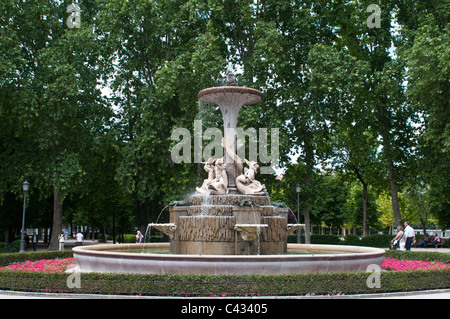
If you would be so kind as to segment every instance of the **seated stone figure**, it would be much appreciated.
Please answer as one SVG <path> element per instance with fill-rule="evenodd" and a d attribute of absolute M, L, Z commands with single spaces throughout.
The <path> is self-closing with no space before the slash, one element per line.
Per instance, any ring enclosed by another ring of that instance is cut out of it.
<path fill-rule="evenodd" d="M 202 193 L 207 193 L 209 187 L 215 179 L 216 175 L 215 174 L 215 167 L 214 169 L 215 160 L 211 158 L 209 158 L 207 162 L 203 162 L 204 165 L 205 163 L 204 169 L 208 174 L 208 178 L 204 180 L 202 185 L 199 189 L 199 187 L 196 188 L 197 192 Z"/>
<path fill-rule="evenodd" d="M 255 179 L 256 175 L 259 165 L 254 161 L 248 161 L 246 158 L 245 161 L 250 168 L 244 168 L 244 174 L 240 175 L 236 178 L 236 187 L 240 193 L 248 195 L 265 195 L 265 185 L 261 183 Z"/>
<path fill-rule="evenodd" d="M 226 169 L 226 165 L 223 160 L 222 158 L 215 160 L 214 173 L 215 171 L 215 177 L 214 179 L 209 186 L 209 189 L 213 189 L 212 194 L 226 194 L 228 190 L 227 189 Z"/>

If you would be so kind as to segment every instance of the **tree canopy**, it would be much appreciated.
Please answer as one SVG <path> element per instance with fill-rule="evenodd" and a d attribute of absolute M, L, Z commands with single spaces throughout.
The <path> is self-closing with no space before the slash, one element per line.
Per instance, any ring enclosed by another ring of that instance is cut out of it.
<path fill-rule="evenodd" d="M 117 218 L 141 228 L 157 218 L 162 208 L 194 191 L 204 177 L 201 167 L 195 163 L 176 164 L 171 160 L 172 132 L 181 127 L 192 132 L 196 118 L 221 129 L 221 124 L 204 114 L 218 112 L 211 106 L 198 106 L 197 93 L 204 88 L 219 85 L 229 61 L 234 64 L 239 84 L 261 90 L 265 96 L 260 104 L 242 109 L 238 121 L 240 128 L 279 128 L 279 168 L 285 172 L 281 180 L 274 175 L 261 175 L 260 179 L 267 185 L 272 200 L 285 202 L 291 207 L 297 207 L 295 184 L 301 183 L 300 207 L 305 220 L 315 225 L 361 228 L 364 236 L 370 230 L 400 224 L 412 211 L 416 211 L 418 226 L 433 220 L 441 227 L 450 227 L 449 151 L 450 147 L 449 95 L 450 61 L 448 14 L 450 9 L 449 1 L 378 1 L 379 15 L 374 17 L 368 8 L 372 1 L 176 0 L 85 0 L 78 3 L 80 25 L 67 23 L 72 13 L 67 10 L 72 1 L 44 1 L 4 0 L 0 6 L 0 225 L 6 233 L 20 224 L 22 181 L 30 180 L 30 209 L 33 213 L 29 226 L 53 229 L 49 249 L 57 249 L 56 237 L 68 220 L 100 228 L 110 228 Z M 408 198 L 408 205 L 403 205 L 400 198 Z"/>

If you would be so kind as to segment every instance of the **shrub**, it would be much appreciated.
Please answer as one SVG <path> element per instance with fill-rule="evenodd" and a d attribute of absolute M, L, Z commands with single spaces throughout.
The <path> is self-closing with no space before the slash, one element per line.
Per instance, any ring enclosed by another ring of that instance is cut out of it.
<path fill-rule="evenodd" d="M 366 283 L 370 273 L 361 272 L 351 273 L 277 275 L 193 275 L 169 274 L 154 275 L 146 274 L 113 274 L 85 273 L 81 274 L 81 288 L 67 288 L 67 282 L 68 274 L 60 273 L 45 273 L 15 272 L 4 270 L 0 270 L 0 290 L 22 290 L 61 293 L 76 293 L 130 295 L 179 296 L 254 296 L 324 294 L 351 294 L 407 291 L 426 289 L 441 289 L 450 288 L 450 282 L 441 279 L 450 277 L 450 268 L 438 270 L 412 271 L 386 271 L 381 273 L 381 288 L 369 288 Z"/>
<path fill-rule="evenodd" d="M 381 235 L 375 234 L 377 235 L 372 235 L 364 237 L 361 239 L 360 244 L 362 246 L 375 247 L 384 248 L 388 248 L 390 241 L 395 237 L 392 235 Z"/>
<path fill-rule="evenodd" d="M 8 245 L 8 246 L 5 250 L 6 253 L 15 253 L 19 252 L 20 248 L 20 239 L 16 239 Z"/>
<path fill-rule="evenodd" d="M 341 240 L 340 240 L 339 236 L 335 235 L 327 234 L 325 235 L 311 235 L 311 243 L 314 244 L 323 244 L 336 245 L 341 244 Z"/>
<path fill-rule="evenodd" d="M 361 241 L 358 235 L 354 234 L 350 234 L 346 236 L 343 242 L 344 245 L 361 245 Z"/>
<path fill-rule="evenodd" d="M 287 240 L 288 243 L 297 243 L 297 234 L 295 233 L 291 233 L 293 234 L 289 234 Z M 304 239 L 304 236 L 303 237 Z"/>
<path fill-rule="evenodd" d="M 136 243 L 136 234 L 124 234 L 123 236 L 124 240 L 124 243 Z M 116 240 L 118 243 L 121 238 L 121 235 L 117 235 L 116 238 Z"/>

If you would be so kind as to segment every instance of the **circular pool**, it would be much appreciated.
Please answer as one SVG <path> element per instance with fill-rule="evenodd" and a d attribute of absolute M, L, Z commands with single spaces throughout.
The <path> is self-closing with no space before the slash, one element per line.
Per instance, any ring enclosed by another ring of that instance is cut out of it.
<path fill-rule="evenodd" d="M 209 274 L 214 275 L 225 274 L 229 275 L 260 274 L 264 275 L 273 274 L 316 273 L 339 272 L 349 272 L 366 271 L 369 265 L 376 265 L 380 267 L 384 259 L 384 249 L 357 246 L 288 244 L 288 253 L 280 255 L 188 255 L 170 254 L 170 243 L 148 243 L 146 244 L 123 244 L 117 245 L 107 244 L 88 246 L 73 247 L 74 256 L 77 266 L 72 270 L 80 272 L 121 273 L 176 274 Z"/>

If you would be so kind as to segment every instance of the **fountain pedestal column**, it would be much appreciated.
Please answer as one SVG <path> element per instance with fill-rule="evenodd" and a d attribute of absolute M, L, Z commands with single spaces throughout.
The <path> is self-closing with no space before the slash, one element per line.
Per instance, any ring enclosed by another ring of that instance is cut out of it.
<path fill-rule="evenodd" d="M 235 163 L 235 158 L 230 154 L 237 154 L 236 136 L 237 120 L 239 112 L 243 105 L 251 105 L 259 103 L 262 99 L 262 94 L 259 90 L 244 87 L 230 86 L 222 86 L 205 89 L 199 92 L 198 99 L 200 102 L 218 105 L 221 110 L 224 122 L 224 133 L 225 141 L 230 149 L 231 153 L 225 151 L 225 157 L 227 180 L 227 184 L 228 194 L 240 194 L 236 187 L 236 179 L 242 172 L 237 171 Z"/>

